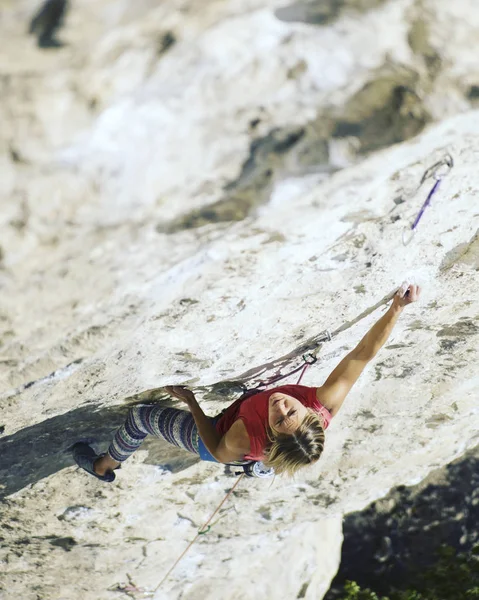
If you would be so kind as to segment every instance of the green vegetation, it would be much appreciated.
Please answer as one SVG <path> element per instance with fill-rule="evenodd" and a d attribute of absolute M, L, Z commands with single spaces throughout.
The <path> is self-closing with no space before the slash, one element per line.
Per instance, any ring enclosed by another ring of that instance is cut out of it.
<path fill-rule="evenodd" d="M 391 589 L 386 596 L 380 596 L 368 588 L 362 590 L 356 582 L 347 582 L 344 588 L 343 600 L 479 600 L 479 544 L 470 553 L 457 554 L 455 549 L 447 546 L 441 547 L 438 553 L 438 560 L 431 568 L 414 576 L 408 589 L 404 590 Z"/>

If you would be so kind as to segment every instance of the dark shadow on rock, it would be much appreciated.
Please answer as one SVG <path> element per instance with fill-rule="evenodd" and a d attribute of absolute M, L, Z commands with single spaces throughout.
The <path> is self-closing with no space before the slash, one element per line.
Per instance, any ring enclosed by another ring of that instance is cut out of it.
<path fill-rule="evenodd" d="M 324 2 L 299 2 L 276 9 L 274 13 L 277 18 L 284 22 L 298 22 L 307 23 L 313 25 L 326 25 L 336 20 L 340 13 L 343 2 L 342 0 L 330 1 Z"/>
<path fill-rule="evenodd" d="M 420 133 L 425 126 L 431 119 L 415 89 L 418 82 L 418 76 L 413 71 L 402 71 L 379 74 L 376 79 L 369 82 L 350 99 L 341 111 L 342 115 L 337 115 L 335 127 L 332 132 L 332 136 L 338 138 L 353 136 L 358 138 L 360 145 L 360 153 L 368 153 L 409 139 Z"/>
<path fill-rule="evenodd" d="M 384 3 L 384 0 L 314 0 L 307 2 L 298 2 L 276 9 L 274 14 L 280 20 L 286 22 L 300 22 L 315 25 L 328 25 L 336 20 L 344 9 L 351 9 L 363 12 L 376 7 Z"/>
<path fill-rule="evenodd" d="M 38 45 L 41 48 L 57 48 L 63 45 L 56 37 L 57 32 L 63 24 L 66 13 L 69 5 L 68 0 L 46 0 L 31 20 L 29 29 L 29 33 L 37 35 Z"/>
<path fill-rule="evenodd" d="M 148 451 L 148 455 L 144 462 L 146 464 L 163 467 L 162 468 L 173 473 L 178 473 L 199 462 L 199 457 L 180 448 L 173 446 L 162 440 L 149 436 L 142 445 L 142 449 Z"/>
<path fill-rule="evenodd" d="M 173 32 L 169 31 L 161 36 L 158 43 L 158 55 L 161 55 L 167 52 L 170 48 L 174 46 L 177 41 L 175 36 Z"/>
<path fill-rule="evenodd" d="M 88 406 L 78 408 L 62 415 L 56 416 L 21 430 L 14 434 L 0 438 L 0 499 L 16 492 L 38 481 L 74 464 L 69 448 L 78 440 L 85 440 L 92 444 L 97 452 L 105 452 L 115 431 L 124 422 L 128 409 L 128 405 L 95 408 Z M 198 461 L 197 457 L 168 444 L 162 440 L 147 438 L 143 447 L 154 455 L 155 464 L 172 471 L 180 471 Z M 150 455 L 146 462 L 153 462 Z"/>
<path fill-rule="evenodd" d="M 414 54 L 422 58 L 432 80 L 437 76 L 442 65 L 442 59 L 439 53 L 431 43 L 431 36 L 430 32 L 432 19 L 429 14 L 429 19 L 422 15 L 412 22 L 408 35 L 408 42 L 410 47 Z"/>
<path fill-rule="evenodd" d="M 410 69 L 389 63 L 382 66 L 366 84 L 340 108 L 323 111 L 303 126 L 288 126 L 272 129 L 266 134 L 252 140 L 247 157 L 238 176 L 224 187 L 224 196 L 219 200 L 183 215 L 169 222 L 157 224 L 158 233 L 172 234 L 180 231 L 196 229 L 211 224 L 226 224 L 245 220 L 256 208 L 269 202 L 273 187 L 281 178 L 311 174 L 331 175 L 340 168 L 331 163 L 329 148 L 331 139 L 354 137 L 359 141 L 356 154 L 361 155 L 375 151 L 409 139 L 420 133 L 431 118 L 423 105 L 420 95 L 420 74 Z M 261 115 L 249 124 L 254 131 L 261 121 Z"/>
<path fill-rule="evenodd" d="M 344 538 L 340 568 L 324 600 L 336 600 L 344 597 L 344 585 L 347 580 L 355 581 L 363 588 L 367 587 L 381 595 L 389 593 L 392 586 L 397 589 L 414 588 L 416 581 L 420 581 L 424 570 L 435 563 L 439 546 L 446 544 L 461 552 L 469 552 L 479 541 L 479 533 L 477 525 L 479 521 L 479 445 L 443 468 L 436 470 L 415 487 L 400 486 L 364 510 L 346 515 L 343 524 Z"/>
<path fill-rule="evenodd" d="M 297 143 L 304 133 L 302 128 L 273 129 L 269 134 L 251 142 L 249 156 L 243 165 L 241 172 L 237 179 L 225 185 L 226 196 L 221 200 L 181 216 L 168 224 L 156 227 L 159 232 L 172 233 L 183 230 L 194 229 L 212 223 L 234 222 L 244 220 L 254 208 L 266 202 L 270 194 L 275 170 L 283 164 L 283 155 Z"/>
<path fill-rule="evenodd" d="M 170 234 L 186 230 L 196 229 L 209 224 L 231 223 L 244 220 L 248 215 L 255 205 L 255 198 L 250 194 L 240 194 L 223 199 L 181 216 L 169 223 L 158 225 L 156 229 L 160 233 L 166 233 Z M 272 171 L 266 173 L 267 179 L 271 179 Z"/>
<path fill-rule="evenodd" d="M 281 178 L 311 174 L 331 174 L 339 169 L 330 160 L 329 144 L 332 138 L 354 137 L 359 141 L 357 154 L 369 153 L 409 139 L 420 133 L 431 119 L 416 89 L 420 88 L 419 74 L 407 68 L 388 63 L 380 68 L 371 80 L 366 84 L 340 108 L 319 113 L 315 118 L 302 126 L 288 126 L 272 129 L 266 134 L 251 140 L 248 157 L 244 162 L 237 177 L 224 186 L 224 196 L 219 200 L 183 215 L 167 223 L 159 223 L 156 229 L 160 233 L 174 234 L 180 231 L 196 229 L 211 224 L 233 223 L 246 219 L 256 209 L 269 201 L 273 187 Z M 255 130 L 262 118 L 260 114 L 249 126 Z"/>
<path fill-rule="evenodd" d="M 467 93 L 467 97 L 471 100 L 479 100 L 479 85 L 475 84 L 470 86 L 468 91 Z"/>
<path fill-rule="evenodd" d="M 307 128 L 293 126 L 273 129 L 267 134 L 251 141 L 248 157 L 243 164 L 239 176 L 224 187 L 225 194 L 224 198 L 179 217 L 169 223 L 157 225 L 157 232 L 170 234 L 185 230 L 195 229 L 210 224 L 228 223 L 241 221 L 248 217 L 254 209 L 268 202 L 270 197 L 275 179 L 286 173 L 303 174 L 313 168 L 328 171 L 329 152 L 327 139 L 318 130 L 317 124 Z"/>
<path fill-rule="evenodd" d="M 275 156 L 279 157 L 292 149 L 305 134 L 304 128 L 299 127 L 283 128 L 276 128 L 272 130 L 266 135 L 260 138 L 253 140 L 250 146 L 249 157 L 244 163 L 240 174 L 236 180 L 228 184 L 225 188 L 228 191 L 240 188 L 248 187 L 258 176 L 258 168 L 269 162 L 268 168 L 274 167 Z"/>

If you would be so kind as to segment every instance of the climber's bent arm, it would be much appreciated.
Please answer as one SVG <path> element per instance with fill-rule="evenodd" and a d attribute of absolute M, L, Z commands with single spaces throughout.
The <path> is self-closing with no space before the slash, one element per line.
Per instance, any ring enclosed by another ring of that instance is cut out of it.
<path fill-rule="evenodd" d="M 243 456 L 250 451 L 249 438 L 242 420 L 235 421 L 228 431 L 222 437 L 217 431 L 215 427 L 203 411 L 194 397 L 188 401 L 188 405 L 192 414 L 198 429 L 198 433 L 209 452 L 218 462 L 225 463 L 242 460 Z"/>
<path fill-rule="evenodd" d="M 398 302 L 394 301 L 386 313 L 379 319 L 361 340 L 357 346 L 341 361 L 321 387 L 317 388 L 316 395 L 319 401 L 330 411 L 333 416 L 338 412 L 345 398 L 367 365 L 386 342 L 403 309 Z"/>

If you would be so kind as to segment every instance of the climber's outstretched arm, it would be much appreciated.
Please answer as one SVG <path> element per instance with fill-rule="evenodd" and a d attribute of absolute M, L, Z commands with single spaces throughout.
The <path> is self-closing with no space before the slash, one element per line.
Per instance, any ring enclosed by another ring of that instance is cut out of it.
<path fill-rule="evenodd" d="M 322 386 L 318 388 L 316 392 L 318 400 L 330 411 L 333 416 L 337 413 L 348 393 L 363 371 L 366 365 L 370 362 L 385 343 L 392 331 L 405 305 L 415 301 L 419 298 L 420 290 L 419 286 L 409 285 L 401 288 L 397 292 L 389 309 L 373 326 L 366 334 L 359 343 L 336 367 Z"/>

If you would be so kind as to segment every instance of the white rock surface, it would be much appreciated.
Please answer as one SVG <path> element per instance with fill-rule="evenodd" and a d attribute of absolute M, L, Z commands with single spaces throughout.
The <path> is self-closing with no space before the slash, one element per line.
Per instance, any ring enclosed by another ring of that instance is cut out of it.
<path fill-rule="evenodd" d="M 123 466 L 114 486 L 106 486 L 69 466 L 66 449 L 77 437 L 80 415 L 104 445 L 105 429 L 116 427 L 126 397 L 177 382 L 195 388 L 211 415 L 229 402 L 211 387 L 285 355 L 325 328 L 336 329 L 373 305 L 408 276 L 424 285 L 422 302 L 409 308 L 388 344 L 362 378 L 328 431 L 326 453 L 318 465 L 293 480 L 245 481 L 212 531 L 197 542 L 154 598 L 321 598 L 335 572 L 340 552 L 342 515 L 380 497 L 393 485 L 416 482 L 478 442 L 478 198 L 479 114 L 465 92 L 479 81 L 476 47 L 479 10 L 473 0 L 382 3 L 368 11 L 343 10 L 337 19 L 324 26 L 282 21 L 275 14 L 284 2 L 140 2 L 76 0 L 60 35 L 69 45 L 58 51 L 40 51 L 24 33 L 36 1 L 0 2 L 2 34 L 0 128 L 0 247 L 0 350 L 2 474 L 8 472 L 3 508 L 2 599 L 105 600 L 121 597 L 115 587 L 132 581 L 152 591 L 233 483 L 218 466 L 198 463 L 173 474 L 151 464 L 165 447 L 150 442 Z M 419 103 L 435 122 L 417 137 L 365 158 L 357 154 L 358 140 L 328 137 L 329 170 L 319 163 L 306 170 L 295 155 L 265 157 L 275 175 L 243 220 L 162 234 L 169 222 L 227 197 L 226 184 L 238 182 L 253 139 L 265 138 L 273 129 L 297 126 L 320 130 L 323 122 L 345 119 L 344 108 L 365 85 L 383 76 L 393 63 L 392 73 L 415 72 Z M 347 350 L 351 349 L 381 312 L 377 310 L 321 348 L 321 361 L 306 373 L 305 384 L 320 384 Z M 402 229 L 413 220 L 429 189 L 429 182 L 417 190 L 422 173 L 448 150 L 456 165 L 434 197 L 410 246 L 402 247 Z M 414 23 L 428 24 L 423 55 L 407 42 Z M 178 42 L 162 54 L 157 50 L 164 35 L 171 30 Z M 433 56 L 434 48 L 443 58 L 432 76 L 424 56 Z M 61 448 L 48 452 L 55 430 Z"/>

